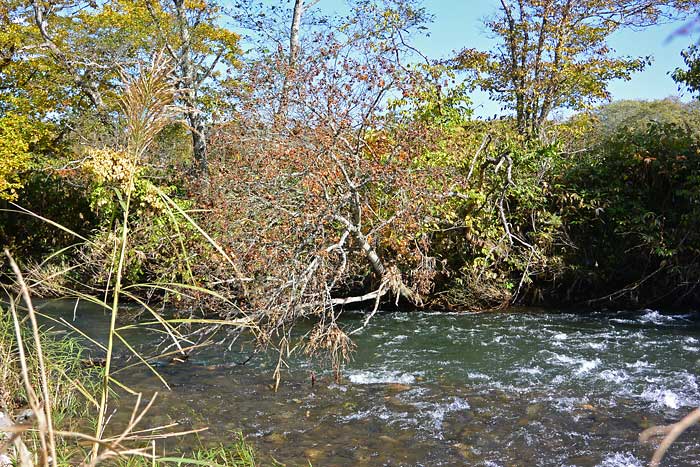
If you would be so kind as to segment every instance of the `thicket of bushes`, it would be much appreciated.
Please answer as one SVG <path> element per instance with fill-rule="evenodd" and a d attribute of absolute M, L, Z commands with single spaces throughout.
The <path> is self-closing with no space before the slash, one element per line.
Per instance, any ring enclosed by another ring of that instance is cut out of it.
<path fill-rule="evenodd" d="M 369 242 L 388 266 L 396 267 L 407 284 L 421 294 L 423 305 L 461 309 L 490 308 L 512 303 L 562 305 L 638 306 L 654 303 L 697 303 L 698 136 L 699 114 L 697 105 L 668 101 L 615 103 L 557 125 L 548 143 L 520 139 L 508 120 L 481 122 L 462 115 L 448 119 L 426 113 L 388 117 L 381 128 L 366 135 L 360 157 L 365 183 L 357 192 Z M 286 276 L 301 275 L 311 256 L 336 241 L 344 229 L 328 212 L 347 201 L 342 174 L 332 161 L 315 158 L 308 146 L 311 129 L 293 137 L 262 142 L 235 125 L 214 127 L 210 181 L 180 177 L 185 168 L 145 166 L 138 168 L 131 219 L 130 250 L 125 276 L 129 282 L 188 282 L 212 287 L 233 300 L 264 307 L 270 291 Z M 45 166 L 29 166 L 15 203 L 78 232 L 92 241 L 51 259 L 71 269 L 64 280 L 96 287 L 108 279 L 107 260 L 114 247 L 113 226 L 120 221 L 120 200 L 112 188 L 121 182 L 117 152 L 91 151 L 79 168 L 57 171 Z M 75 237 L 32 217 L 17 214 L 6 199 L 0 218 L 1 243 L 9 245 L 26 264 L 38 264 L 49 254 L 75 243 Z M 337 297 L 373 291 L 381 280 L 363 258 L 362 247 L 355 239 L 342 258 L 328 254 L 328 275 L 345 260 L 347 264 L 329 292 Z M 238 273 L 177 213 L 163 205 L 156 190 L 168 192 L 237 261 Z M 178 144 L 176 127 L 160 140 L 158 150 Z M 240 273 L 248 282 L 235 280 Z"/>

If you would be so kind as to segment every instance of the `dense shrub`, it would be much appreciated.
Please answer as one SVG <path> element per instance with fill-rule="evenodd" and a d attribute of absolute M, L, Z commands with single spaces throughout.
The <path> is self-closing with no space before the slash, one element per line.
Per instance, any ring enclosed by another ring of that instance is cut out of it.
<path fill-rule="evenodd" d="M 575 247 L 567 250 L 568 277 L 558 289 L 558 297 L 589 299 L 598 295 L 632 304 L 675 301 L 696 302 L 699 271 L 697 264 L 700 226 L 700 146 L 697 133 L 688 128 L 672 124 L 649 122 L 646 126 L 638 128 L 623 127 L 572 163 L 559 180 L 559 201 L 565 228 Z"/>

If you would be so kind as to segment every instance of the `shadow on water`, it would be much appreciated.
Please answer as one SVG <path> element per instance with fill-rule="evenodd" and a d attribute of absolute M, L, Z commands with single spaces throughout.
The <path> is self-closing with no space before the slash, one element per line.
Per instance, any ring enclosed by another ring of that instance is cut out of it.
<path fill-rule="evenodd" d="M 250 346 L 212 346 L 196 351 L 186 363 L 158 368 L 173 389 L 166 392 L 156 378 L 142 367 L 118 374 L 123 382 L 145 392 L 162 391 L 149 422 L 154 425 L 178 422 L 184 428 L 208 426 L 203 441 L 227 442 L 241 430 L 267 460 L 271 456 L 288 465 L 341 466 L 449 466 L 453 465 L 510 466 L 581 466 L 624 467 L 646 465 L 654 447 L 638 444 L 638 433 L 651 425 L 672 423 L 700 404 L 697 378 L 700 367 L 700 321 L 695 314 L 665 314 L 651 310 L 637 312 L 575 314 L 534 312 L 466 315 L 421 313 L 390 313 L 377 316 L 356 339 L 357 350 L 339 385 L 333 382 L 329 373 L 302 359 L 292 361 L 279 392 L 270 391 L 273 356 L 258 355 L 245 365 L 236 365 L 249 357 Z M 694 427 L 672 448 L 665 466 L 700 466 L 699 431 Z M 76 313 L 76 326 L 97 337 L 107 319 L 100 311 L 80 306 Z M 72 319 L 74 303 L 47 302 L 44 311 Z M 141 332 L 129 336 L 141 349 L 152 348 L 159 339 L 155 333 Z M 359 327 L 361 315 L 347 315 L 344 325 Z M 309 377 L 311 370 L 320 376 L 313 387 Z"/>

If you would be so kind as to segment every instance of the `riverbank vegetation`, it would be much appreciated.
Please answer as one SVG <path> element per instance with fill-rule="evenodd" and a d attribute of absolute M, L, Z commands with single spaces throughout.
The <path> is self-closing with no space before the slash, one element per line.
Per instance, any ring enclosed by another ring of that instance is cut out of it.
<path fill-rule="evenodd" d="M 157 441 L 183 437 L 205 431 L 206 427 L 178 432 L 176 423 L 152 427 L 144 420 L 156 399 L 157 393 L 144 403 L 142 395 L 115 379 L 113 340 L 120 339 L 140 362 L 152 368 L 145 358 L 122 337 L 123 328 L 114 328 L 119 294 L 117 287 L 106 346 L 66 322 L 43 314 L 34 308 L 30 290 L 9 251 L 4 251 L 16 277 L 16 283 L 20 290 L 16 298 L 6 289 L 8 301 L 0 304 L 0 434 L 0 466 L 55 467 L 76 465 L 93 466 L 104 464 L 134 467 L 152 465 L 195 465 L 245 467 L 257 465 L 255 454 L 241 434 L 236 434 L 230 444 L 189 448 L 184 451 L 167 452 Z M 121 428 L 111 421 L 118 409 L 125 410 L 124 403 L 114 403 L 119 393 L 134 401 L 131 415 Z M 39 318 L 59 324 L 58 330 L 39 326 Z M 162 320 L 150 324 L 161 324 L 165 332 L 172 332 L 167 321 Z M 77 332 L 76 337 L 65 336 L 66 327 Z M 101 356 L 93 357 L 86 352 L 86 345 Z"/>
<path fill-rule="evenodd" d="M 502 1 L 484 27 L 498 40 L 492 51 L 462 48 L 443 61 L 427 57 L 411 43 L 430 23 L 430 12 L 416 0 L 348 0 L 344 14 L 326 15 L 315 0 L 297 0 L 288 6 L 243 0 L 232 4 L 209 1 L 6 1 L 0 5 L 0 244 L 6 252 L 0 259 L 8 305 L 0 309 L 0 409 L 6 414 L 27 403 L 37 418 L 37 431 L 22 437 L 34 456 L 30 464 L 54 465 L 79 459 L 90 466 L 120 453 L 150 457 L 144 447 L 126 448 L 121 441 L 150 441 L 153 433 L 131 437 L 134 425 L 111 437 L 104 434 L 115 386 L 113 348 L 119 341 L 145 366 L 151 361 L 130 347 L 115 319 L 122 302 L 137 303 L 172 343 L 166 355 L 186 359 L 192 344 L 178 325 L 204 324 L 205 334 L 217 325 L 251 333 L 261 347 L 279 349 L 276 383 L 291 351 L 328 356 L 336 373 L 352 351 L 352 333 L 336 322 L 343 308 L 367 309 L 365 325 L 380 307 L 487 310 L 516 305 L 591 307 L 696 306 L 700 301 L 700 103 L 675 99 L 608 102 L 610 81 L 628 78 L 648 65 L 648 57 L 622 57 L 609 48 L 608 38 L 617 31 L 694 18 L 699 2 L 689 0 Z M 103 343 L 93 342 L 103 355 L 99 369 L 87 369 L 74 341 L 47 339 L 33 323 L 28 334 L 19 323 L 33 316 L 29 295 L 87 300 L 102 306 L 113 318 Z M 252 453 L 243 443 L 234 449 L 196 452 L 192 464 L 253 465 Z M 685 68 L 667 71 L 696 98 L 700 89 L 698 48 L 691 45 L 684 54 Z M 503 105 L 503 114 L 490 119 L 476 118 L 471 95 L 478 88 Z M 293 323 L 310 318 L 315 324 L 299 348 L 290 338 Z M 74 435 L 87 427 L 72 425 L 89 407 L 94 419 L 91 435 Z M 89 440 L 85 451 L 64 451 L 59 437 Z M 167 307 L 181 310 L 185 318 L 167 321 L 159 311 Z"/>
<path fill-rule="evenodd" d="M 262 347 L 272 344 L 289 350 L 290 324 L 309 317 L 318 323 L 303 348 L 310 354 L 330 353 L 336 368 L 352 348 L 349 334 L 335 322 L 343 307 L 362 307 L 370 311 L 393 304 L 455 310 L 498 309 L 512 304 L 610 307 L 697 304 L 699 298 L 698 185 L 700 108 L 695 100 L 627 101 L 605 104 L 611 79 L 627 79 L 648 64 L 647 57 L 619 57 L 606 43 L 613 32 L 693 17 L 698 3 L 688 0 L 560 2 L 502 2 L 485 26 L 499 41 L 493 51 L 462 49 L 447 60 L 431 60 L 410 44 L 430 23 L 427 8 L 413 0 L 350 0 L 346 14 L 325 15 L 313 1 L 298 0 L 288 7 L 243 1 L 227 6 L 208 1 L 5 2 L 0 9 L 0 76 L 0 241 L 19 261 L 33 292 L 45 296 L 121 296 L 151 309 L 155 304 L 175 306 L 193 315 L 237 320 L 253 330 Z M 474 117 L 470 93 L 478 87 L 503 104 L 504 115 L 486 120 Z M 688 68 L 674 71 L 677 82 L 697 94 L 697 49 L 691 46 L 684 56 Z M 564 120 L 553 116 L 562 109 L 572 114 Z"/>
<path fill-rule="evenodd" d="M 98 403 L 95 397 L 99 392 L 99 382 L 103 377 L 103 367 L 85 352 L 84 344 L 75 338 L 63 336 L 44 328 L 36 328 L 29 318 L 21 319 L 15 302 L 0 306 L 0 415 L 0 466 L 32 467 L 39 465 L 63 466 L 78 465 L 95 465 L 107 462 L 130 467 L 177 463 L 181 465 L 215 465 L 237 467 L 256 466 L 255 453 L 242 437 L 235 438 L 231 444 L 200 448 L 177 455 L 157 456 L 155 440 L 180 435 L 162 433 L 163 427 L 144 431 L 137 426 L 147 409 L 131 422 L 127 430 L 117 436 L 102 433 L 96 438 L 84 433 L 96 422 L 95 413 Z M 94 458 L 89 447 L 94 439 L 104 451 Z M 32 310 L 29 316 L 34 317 Z"/>

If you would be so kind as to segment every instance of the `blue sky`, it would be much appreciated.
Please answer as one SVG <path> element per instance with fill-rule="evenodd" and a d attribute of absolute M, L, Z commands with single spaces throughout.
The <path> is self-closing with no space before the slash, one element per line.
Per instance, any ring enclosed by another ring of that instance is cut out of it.
<path fill-rule="evenodd" d="M 679 96 L 677 86 L 668 73 L 683 64 L 679 53 L 698 37 L 672 37 L 674 32 L 681 27 L 684 23 L 657 25 L 640 31 L 627 30 L 616 32 L 611 38 L 609 43 L 619 55 L 640 56 L 652 55 L 654 61 L 645 71 L 635 74 L 631 81 L 620 81 L 612 82 L 609 87 L 614 100 L 623 99 L 658 99 L 670 96 Z M 494 13 L 498 5 L 498 0 L 424 0 L 423 4 L 434 17 L 434 22 L 428 26 L 430 37 L 416 37 L 413 42 L 431 58 L 448 57 L 452 51 L 467 47 L 487 49 L 493 45 L 494 41 L 484 29 L 482 19 Z M 499 112 L 500 104 L 489 101 L 486 95 L 476 93 L 473 97 L 476 115 L 489 116 Z M 318 6 L 328 12 L 336 10 L 343 4 L 342 0 L 320 0 Z"/>

